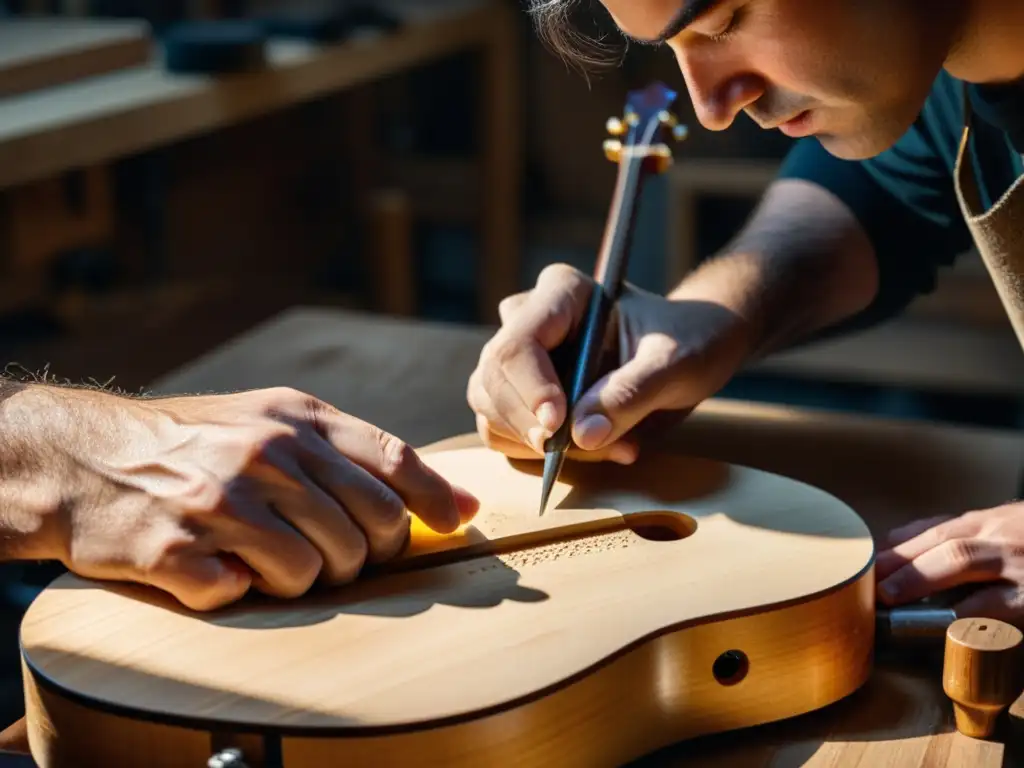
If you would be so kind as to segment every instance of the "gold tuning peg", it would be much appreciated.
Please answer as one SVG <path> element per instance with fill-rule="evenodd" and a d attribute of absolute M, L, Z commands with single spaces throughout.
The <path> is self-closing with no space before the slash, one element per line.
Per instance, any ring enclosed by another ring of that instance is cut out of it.
<path fill-rule="evenodd" d="M 604 142 L 603 145 L 604 152 L 607 159 L 613 162 L 618 163 L 621 157 L 622 143 L 617 140 L 609 139 Z"/>
<path fill-rule="evenodd" d="M 614 136 L 622 136 L 626 131 L 626 126 L 620 118 L 612 117 L 606 121 L 606 128 L 609 133 Z"/>
<path fill-rule="evenodd" d="M 631 126 L 635 126 L 639 124 L 640 119 L 638 114 L 631 108 L 627 108 L 625 112 L 625 120 L 627 124 Z"/>
<path fill-rule="evenodd" d="M 651 147 L 649 155 L 654 160 L 656 173 L 663 173 L 672 165 L 673 161 L 672 153 L 666 145 L 661 144 Z"/>
<path fill-rule="evenodd" d="M 688 137 L 688 127 L 679 123 L 677 117 L 672 113 L 664 109 L 658 116 L 660 122 L 665 125 L 671 128 L 673 138 L 677 141 L 681 141 Z"/>

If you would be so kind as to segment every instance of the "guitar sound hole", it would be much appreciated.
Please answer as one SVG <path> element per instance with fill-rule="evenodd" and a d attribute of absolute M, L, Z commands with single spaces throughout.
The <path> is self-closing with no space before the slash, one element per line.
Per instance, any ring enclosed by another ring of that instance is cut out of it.
<path fill-rule="evenodd" d="M 674 512 L 659 511 L 655 512 L 636 513 L 625 517 L 625 524 L 632 533 L 646 540 L 658 542 L 667 542 L 676 541 L 686 538 L 694 533 L 696 529 L 696 521 L 688 516 Z"/>
<path fill-rule="evenodd" d="M 749 668 L 749 661 L 744 653 L 737 650 L 731 650 L 723 653 L 716 660 L 713 665 L 712 671 L 715 678 L 721 685 L 733 685 L 745 678 Z"/>

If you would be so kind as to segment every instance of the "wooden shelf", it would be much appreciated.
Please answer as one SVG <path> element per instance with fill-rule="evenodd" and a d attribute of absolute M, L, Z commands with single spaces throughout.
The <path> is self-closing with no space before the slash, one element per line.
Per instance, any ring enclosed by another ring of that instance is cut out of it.
<path fill-rule="evenodd" d="M 148 24 L 133 20 L 107 20 L 45 17 L 37 18 L 0 19 L 0 98 L 5 98 L 131 67 L 144 65 L 151 58 L 152 44 Z"/>
<path fill-rule="evenodd" d="M 227 126 L 295 104 L 356 86 L 489 41 L 497 23 L 493 2 L 445 2 L 414 12 L 412 22 L 387 37 L 325 45 L 288 40 L 272 40 L 267 47 L 268 68 L 257 72 L 220 76 L 185 76 L 165 72 L 161 54 L 148 64 L 0 101 L 0 187 L 12 186 L 56 175 L 68 169 L 107 162 Z"/>

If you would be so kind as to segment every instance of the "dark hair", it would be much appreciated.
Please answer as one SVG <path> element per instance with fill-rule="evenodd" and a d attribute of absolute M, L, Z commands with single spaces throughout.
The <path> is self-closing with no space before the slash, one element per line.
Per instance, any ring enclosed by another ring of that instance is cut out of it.
<path fill-rule="evenodd" d="M 580 0 L 529 0 L 529 12 L 532 17 L 539 37 L 546 46 L 564 60 L 582 70 L 591 67 L 614 66 L 620 59 L 610 56 L 612 47 L 603 42 L 604 33 L 598 21 L 598 14 L 590 9 L 591 3 L 583 0 L 582 5 L 587 7 L 586 22 L 595 29 L 594 36 L 588 36 L 581 31 L 583 20 L 578 12 L 581 5 Z"/>

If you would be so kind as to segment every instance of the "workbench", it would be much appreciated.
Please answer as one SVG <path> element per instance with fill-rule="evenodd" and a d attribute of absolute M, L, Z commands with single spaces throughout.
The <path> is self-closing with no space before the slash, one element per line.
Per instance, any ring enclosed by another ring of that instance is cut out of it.
<path fill-rule="evenodd" d="M 496 309 L 501 299 L 519 289 L 521 134 L 519 122 L 519 32 L 522 24 L 515 5 L 505 0 L 448 0 L 426 3 L 413 0 L 389 0 L 380 5 L 403 20 L 396 32 L 325 44 L 274 38 L 267 44 L 267 67 L 256 71 L 216 76 L 172 74 L 164 69 L 161 51 L 155 50 L 150 61 L 50 87 L 0 98 L 0 191 L 54 178 L 69 171 L 93 168 L 231 126 L 308 101 L 352 89 L 467 50 L 481 52 L 480 188 L 481 192 L 479 310 L 484 321 L 497 321 Z M 74 22 L 88 28 L 87 20 Z"/>
<path fill-rule="evenodd" d="M 859 511 L 877 536 L 908 520 L 996 505 L 1016 496 L 1024 455 L 1024 444 L 1015 433 L 915 422 L 901 422 L 791 407 L 713 399 L 700 406 L 669 440 L 689 451 L 794 477 L 838 496 Z M 315 395 L 342 410 L 369 421 L 418 447 L 474 430 L 474 418 L 465 401 L 465 385 L 492 328 L 426 323 L 330 309 L 294 308 L 152 384 L 153 394 L 204 393 L 287 386 Z M 880 660 L 868 685 L 851 697 L 824 711 L 783 723 L 688 743 L 641 761 L 643 765 L 684 766 L 817 766 L 919 768 L 994 768 L 1015 764 L 1002 740 L 975 741 L 954 732 L 951 707 L 941 688 L 941 663 L 922 657 L 916 665 Z"/>

